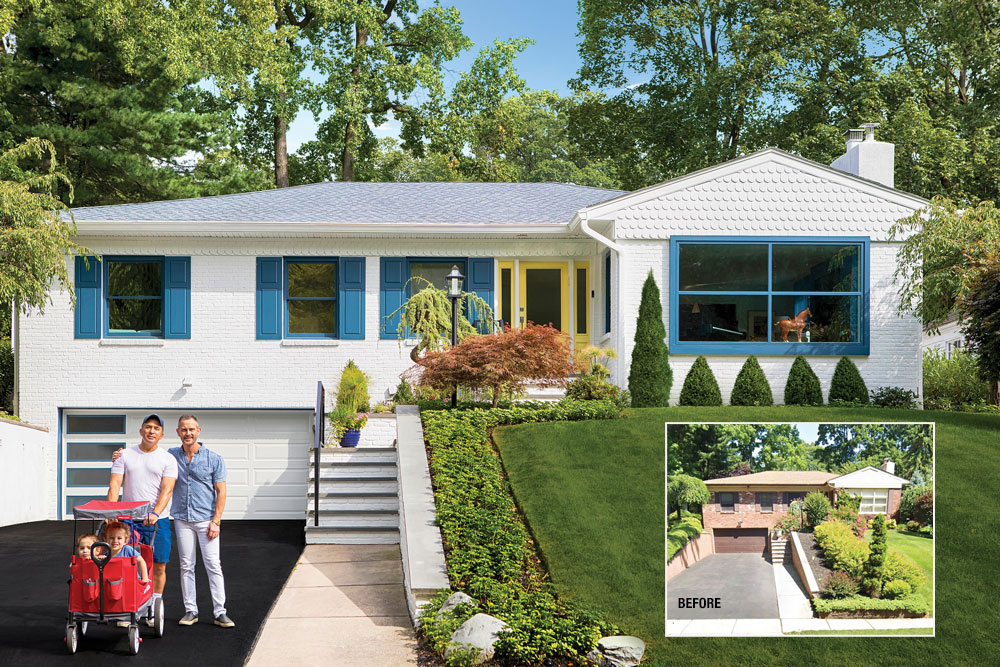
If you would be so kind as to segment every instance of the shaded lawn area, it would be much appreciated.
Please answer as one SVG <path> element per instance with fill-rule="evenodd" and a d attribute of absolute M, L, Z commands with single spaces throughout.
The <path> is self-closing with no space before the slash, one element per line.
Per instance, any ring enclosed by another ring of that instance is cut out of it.
<path fill-rule="evenodd" d="M 552 580 L 562 595 L 595 609 L 626 632 L 647 641 L 649 664 L 771 666 L 798 664 L 960 665 L 990 664 L 1000 647 L 993 616 L 994 564 L 1000 557 L 1000 514 L 980 510 L 992 506 L 992 496 L 1000 481 L 996 435 L 1000 427 L 999 416 L 923 411 L 783 406 L 767 408 L 675 408 L 635 410 L 628 420 L 521 425 L 499 429 L 494 433 L 518 503 L 525 513 Z M 940 566 L 937 579 L 937 636 L 933 641 L 847 638 L 816 642 L 776 641 L 764 638 L 664 638 L 664 422 L 855 422 L 936 421 L 936 523 Z"/>
<path fill-rule="evenodd" d="M 934 542 L 931 537 L 912 533 L 892 530 L 887 532 L 887 550 L 898 552 L 910 558 L 917 563 L 927 578 L 925 585 L 915 593 L 925 601 L 933 611 L 933 577 L 934 573 L 933 562 Z M 866 530 L 865 538 L 867 542 L 871 542 L 873 530 Z"/>

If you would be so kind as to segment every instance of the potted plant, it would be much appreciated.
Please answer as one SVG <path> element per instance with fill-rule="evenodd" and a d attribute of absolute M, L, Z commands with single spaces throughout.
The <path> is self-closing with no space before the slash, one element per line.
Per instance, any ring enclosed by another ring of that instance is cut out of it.
<path fill-rule="evenodd" d="M 343 447 L 357 447 L 360 437 L 360 431 L 367 423 L 370 398 L 368 391 L 368 376 L 361 371 L 353 361 L 349 360 L 344 369 L 339 380 L 335 410 L 328 415 L 336 438 Z"/>

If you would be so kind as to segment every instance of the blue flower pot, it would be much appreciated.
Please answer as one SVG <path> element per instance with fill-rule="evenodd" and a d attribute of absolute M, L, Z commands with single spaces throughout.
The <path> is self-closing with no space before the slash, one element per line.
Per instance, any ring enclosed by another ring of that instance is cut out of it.
<path fill-rule="evenodd" d="M 340 442 L 341 447 L 356 447 L 359 442 L 361 433 L 360 429 L 347 429 Z"/>

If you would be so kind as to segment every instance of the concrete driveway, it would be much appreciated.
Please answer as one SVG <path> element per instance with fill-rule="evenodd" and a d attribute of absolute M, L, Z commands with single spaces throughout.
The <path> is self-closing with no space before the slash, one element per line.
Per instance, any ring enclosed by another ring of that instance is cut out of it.
<path fill-rule="evenodd" d="M 775 579 L 771 563 L 759 554 L 713 554 L 696 563 L 667 582 L 667 619 L 778 619 L 779 615 Z"/>

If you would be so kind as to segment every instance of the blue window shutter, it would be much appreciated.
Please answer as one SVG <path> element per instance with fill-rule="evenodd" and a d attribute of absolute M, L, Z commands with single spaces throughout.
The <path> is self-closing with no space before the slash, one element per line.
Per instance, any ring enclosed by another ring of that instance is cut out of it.
<path fill-rule="evenodd" d="M 165 257 L 164 262 L 164 337 L 170 339 L 187 339 L 191 337 L 190 317 L 191 313 L 190 300 L 191 273 L 190 266 L 190 257 Z"/>
<path fill-rule="evenodd" d="M 408 279 L 407 270 L 407 262 L 405 258 L 394 258 L 382 257 L 380 263 L 380 339 L 398 339 L 397 329 L 401 318 L 399 313 L 387 320 L 388 316 L 401 307 L 405 300 L 404 288 Z"/>
<path fill-rule="evenodd" d="M 256 271 L 256 339 L 282 339 L 282 257 L 258 257 Z"/>
<path fill-rule="evenodd" d="M 473 292 L 489 304 L 492 310 L 494 303 L 494 262 L 492 258 L 474 258 L 468 260 L 468 291 Z M 470 321 L 474 323 L 479 320 L 479 331 L 483 333 L 492 331 L 491 323 L 486 320 L 486 314 L 472 308 L 469 314 Z"/>
<path fill-rule="evenodd" d="M 101 279 L 102 274 L 101 266 L 96 257 L 90 256 L 86 258 L 87 266 L 84 257 L 77 256 L 75 260 L 75 289 L 76 301 L 74 323 L 74 338 L 92 339 L 101 337 L 101 314 L 102 310 Z"/>
<path fill-rule="evenodd" d="M 339 283 L 338 294 L 338 320 L 339 338 L 344 339 L 352 339 L 363 340 L 365 336 L 364 324 L 365 286 L 365 257 L 343 257 L 339 259 L 338 276 Z"/>

